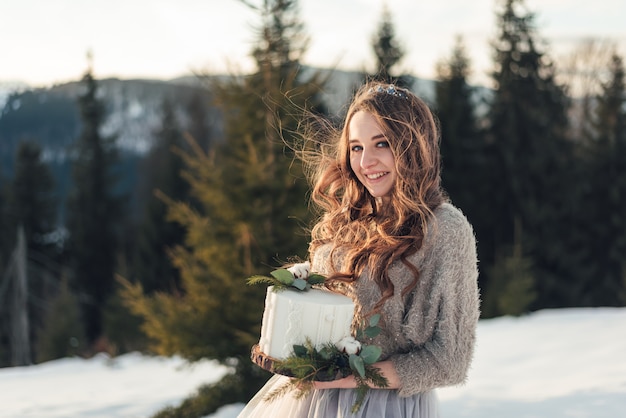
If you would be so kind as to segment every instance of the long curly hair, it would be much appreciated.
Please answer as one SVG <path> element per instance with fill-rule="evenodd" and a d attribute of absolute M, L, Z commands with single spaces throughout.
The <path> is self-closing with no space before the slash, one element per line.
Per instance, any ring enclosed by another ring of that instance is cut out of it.
<path fill-rule="evenodd" d="M 311 231 L 310 254 L 324 244 L 332 243 L 331 262 L 334 255 L 340 253 L 344 271 L 332 273 L 328 281 L 330 288 L 337 284 L 354 282 L 367 270 L 381 291 L 382 297 L 373 310 L 379 311 L 386 300 L 394 295 L 394 286 L 388 275 L 388 268 L 399 259 L 414 274 L 414 279 L 402 292 L 403 297 L 417 285 L 420 271 L 406 259 L 421 248 L 427 229 L 427 223 L 434 210 L 447 199 L 441 187 L 438 123 L 426 103 L 409 91 L 386 84 L 367 82 L 357 91 L 347 111 L 342 129 L 324 129 L 332 138 L 317 147 L 317 158 L 308 166 L 312 186 L 311 200 L 318 208 L 321 214 Z M 360 182 L 350 166 L 349 127 L 352 117 L 361 110 L 373 115 L 386 139 L 394 156 L 397 179 L 388 199 L 375 199 Z"/>

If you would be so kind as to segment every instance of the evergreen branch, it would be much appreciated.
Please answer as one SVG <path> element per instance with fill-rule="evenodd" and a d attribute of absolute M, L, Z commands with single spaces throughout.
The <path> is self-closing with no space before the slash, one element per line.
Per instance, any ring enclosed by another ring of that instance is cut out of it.
<path fill-rule="evenodd" d="M 271 272 L 270 276 L 254 275 L 248 278 L 246 282 L 250 285 L 263 284 L 274 285 L 274 291 L 279 291 L 292 288 L 302 291 L 306 291 L 312 288 L 313 285 L 323 284 L 325 280 L 325 276 L 315 273 L 310 273 L 309 268 L 309 262 L 297 264 L 289 268 L 280 268 Z M 302 265 L 307 265 L 303 268 L 296 268 Z M 294 271 L 298 273 L 296 277 Z"/>
<path fill-rule="evenodd" d="M 289 381 L 267 394 L 264 399 L 270 402 L 292 390 L 297 392 L 293 395 L 298 399 L 302 398 L 313 389 L 315 381 L 333 381 L 353 374 L 357 384 L 356 391 L 357 397 L 351 412 L 356 412 L 360 409 L 370 387 L 369 382 L 374 387 L 384 388 L 388 387 L 388 381 L 373 364 L 379 359 L 382 351 L 379 347 L 372 345 L 363 345 L 358 338 L 367 337 L 373 338 L 379 334 L 380 330 L 379 324 L 380 314 L 371 315 L 367 324 L 360 327 L 357 331 L 357 340 L 351 336 L 346 336 L 336 343 L 327 342 L 317 349 L 308 337 L 303 344 L 297 344 L 293 346 L 293 354 L 284 359 L 274 360 L 273 372 L 291 377 Z M 291 286 L 303 290 L 310 288 L 311 284 L 306 279 L 316 283 L 321 283 L 326 278 L 315 273 L 310 275 L 307 262 L 303 274 L 301 269 L 278 269 L 271 272 L 271 277 L 265 276 L 252 276 L 247 280 L 247 284 L 271 284 L 275 286 L 274 290 L 282 290 Z"/>
<path fill-rule="evenodd" d="M 352 407 L 351 412 L 356 414 L 361 407 L 365 397 L 369 389 L 366 380 L 357 374 L 355 374 L 355 379 L 357 383 L 357 387 L 355 390 L 357 396 L 355 402 Z"/>
<path fill-rule="evenodd" d="M 284 396 L 289 392 L 296 388 L 294 381 L 290 379 L 290 381 L 284 383 L 284 384 L 268 393 L 263 399 L 264 401 L 268 402 L 272 402 L 280 397 Z"/>
<path fill-rule="evenodd" d="M 372 365 L 365 365 L 366 373 L 366 380 L 370 382 L 374 386 L 383 389 L 388 387 L 389 383 L 387 379 L 381 372 L 379 368 Z"/>
<path fill-rule="evenodd" d="M 350 375 L 354 375 L 357 385 L 356 391 L 357 397 L 351 411 L 356 413 L 361 407 L 368 390 L 372 387 L 384 388 L 388 387 L 388 382 L 379 369 L 372 364 L 379 359 L 380 348 L 375 346 L 367 345 L 362 346 L 361 351 L 356 354 L 348 354 L 333 343 L 326 343 L 318 350 L 308 337 L 303 345 L 293 345 L 293 354 L 282 360 L 276 360 L 274 364 L 274 372 L 292 377 L 286 384 L 272 391 L 265 397 L 265 401 L 271 401 L 285 394 L 291 390 L 296 390 L 295 397 L 300 399 L 312 390 L 314 381 L 330 381 Z"/>
<path fill-rule="evenodd" d="M 246 283 L 249 285 L 266 284 L 273 285 L 277 287 L 284 287 L 285 285 L 278 280 L 272 277 L 259 275 L 254 275 L 247 279 Z"/>

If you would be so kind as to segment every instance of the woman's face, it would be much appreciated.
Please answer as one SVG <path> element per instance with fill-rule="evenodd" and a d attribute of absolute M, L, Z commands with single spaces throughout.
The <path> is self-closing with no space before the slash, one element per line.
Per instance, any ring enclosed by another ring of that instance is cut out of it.
<path fill-rule="evenodd" d="M 364 111 L 358 111 L 353 116 L 348 125 L 349 134 L 348 143 L 351 168 L 359 180 L 374 198 L 381 198 L 387 196 L 391 191 L 395 183 L 397 176 L 394 157 L 389 144 L 373 115 Z"/>

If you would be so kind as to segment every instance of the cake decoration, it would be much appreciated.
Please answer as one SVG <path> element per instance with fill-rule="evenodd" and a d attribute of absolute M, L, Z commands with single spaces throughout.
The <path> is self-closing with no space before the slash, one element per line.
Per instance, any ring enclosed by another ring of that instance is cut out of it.
<path fill-rule="evenodd" d="M 356 336 L 351 335 L 354 312 L 354 303 L 349 297 L 312 286 L 324 284 L 325 276 L 311 272 L 309 261 L 272 271 L 269 276 L 256 275 L 249 278 L 248 284 L 270 284 L 267 290 L 259 343 L 253 347 L 251 357 L 254 363 L 271 372 L 292 377 L 287 383 L 267 395 L 266 400 L 272 400 L 292 390 L 296 390 L 296 397 L 302 397 L 312 390 L 314 381 L 330 381 L 354 375 L 357 383 L 357 397 L 352 411 L 358 410 L 370 385 L 382 388 L 389 386 L 387 380 L 374 365 L 380 358 L 382 351 L 378 346 L 362 344 L 365 337 L 372 338 L 379 334 L 379 313 L 371 316 L 367 325 L 356 330 Z"/>
<path fill-rule="evenodd" d="M 319 285 L 324 283 L 325 277 L 319 274 L 310 272 L 310 262 L 307 261 L 302 263 L 297 263 L 290 267 L 277 269 L 271 272 L 269 276 L 255 275 L 247 279 L 247 283 L 252 285 L 257 284 L 268 284 L 273 286 L 274 291 L 284 290 L 291 287 L 303 291 L 311 289 L 315 285 Z"/>

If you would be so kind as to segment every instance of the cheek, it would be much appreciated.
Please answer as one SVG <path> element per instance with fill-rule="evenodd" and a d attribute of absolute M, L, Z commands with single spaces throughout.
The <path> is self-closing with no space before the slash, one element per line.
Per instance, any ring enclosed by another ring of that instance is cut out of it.
<path fill-rule="evenodd" d="M 360 162 L 358 157 L 354 155 L 351 155 L 349 161 L 350 167 L 355 174 L 358 173 L 359 168 L 360 166 Z"/>
<path fill-rule="evenodd" d="M 390 150 L 385 154 L 384 158 L 384 162 L 386 166 L 390 169 L 395 172 L 395 157 L 394 157 L 392 152 Z"/>

